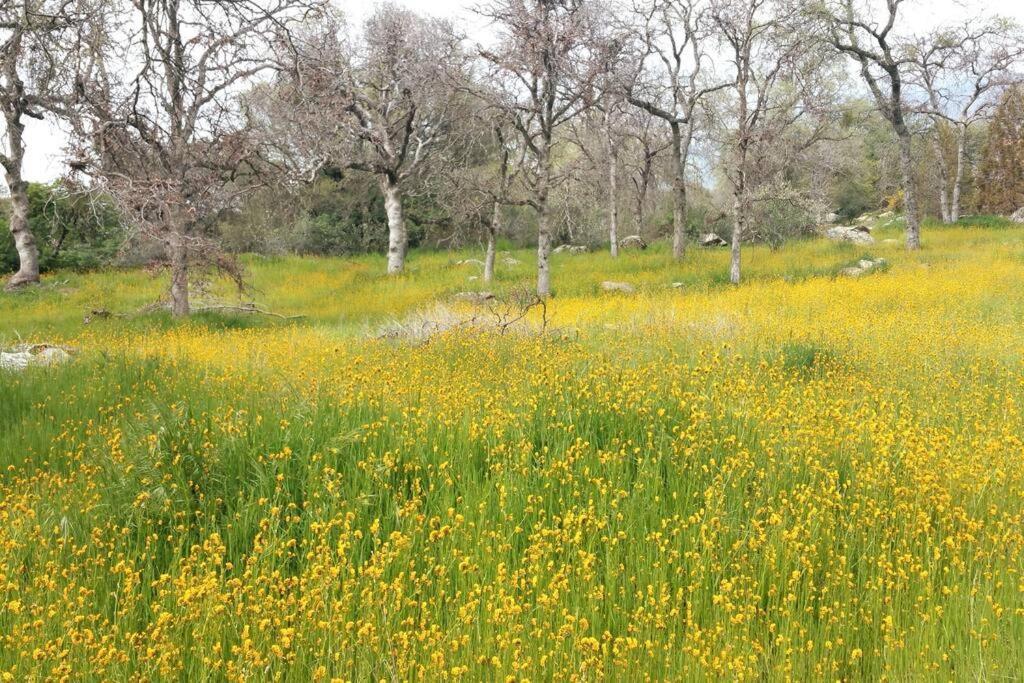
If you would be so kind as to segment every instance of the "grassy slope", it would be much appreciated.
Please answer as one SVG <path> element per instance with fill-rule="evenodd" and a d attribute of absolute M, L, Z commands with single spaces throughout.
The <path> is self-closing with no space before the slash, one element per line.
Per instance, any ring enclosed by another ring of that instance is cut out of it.
<path fill-rule="evenodd" d="M 1022 358 L 1024 354 L 1024 232 L 962 227 L 929 231 L 919 255 L 883 242 L 867 250 L 818 241 L 745 253 L 749 281 L 738 289 L 723 284 L 726 254 L 696 251 L 680 266 L 659 249 L 613 261 L 602 254 L 557 259 L 555 323 L 569 333 L 548 338 L 451 335 L 414 348 L 364 338 L 365 328 L 472 286 L 460 255 L 413 254 L 409 276 L 387 280 L 380 259 L 252 261 L 261 304 L 309 319 L 289 326 L 267 319 L 211 318 L 178 325 L 161 316 L 80 324 L 84 308 L 131 311 L 155 297 L 162 282 L 137 273 L 56 276 L 68 283 L 0 299 L 0 335 L 69 339 L 82 347 L 81 358 L 69 367 L 0 377 L 0 667 L 16 681 L 72 673 L 84 678 L 308 680 L 312 678 L 612 679 L 962 679 L 1012 676 L 1024 667 L 1024 533 Z M 853 281 L 830 275 L 865 252 L 890 260 L 891 270 Z M 502 274 L 497 290 L 530 281 L 529 255 Z M 597 294 L 604 278 L 640 284 L 636 297 Z"/>

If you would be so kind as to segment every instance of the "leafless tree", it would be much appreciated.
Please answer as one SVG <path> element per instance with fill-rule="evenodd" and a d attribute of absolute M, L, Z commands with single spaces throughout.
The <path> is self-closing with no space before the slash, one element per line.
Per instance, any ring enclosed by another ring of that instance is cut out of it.
<path fill-rule="evenodd" d="M 49 114 L 64 113 L 73 94 L 75 67 L 74 51 L 79 32 L 87 21 L 97 21 L 96 8 L 81 0 L 0 0 L 0 107 L 3 111 L 3 141 L 0 145 L 0 161 L 11 197 L 10 227 L 19 259 L 19 270 L 8 280 L 7 287 L 11 289 L 39 281 L 39 250 L 29 225 L 28 184 L 23 175 L 26 146 L 25 134 L 27 119 L 43 120 Z"/>
<path fill-rule="evenodd" d="M 914 108 L 908 104 L 905 94 L 905 83 L 911 62 L 905 45 L 895 34 L 899 11 L 907 0 L 885 0 L 885 14 L 880 21 L 873 19 L 868 4 L 859 0 L 826 0 L 817 6 L 817 12 L 824 17 L 831 44 L 841 53 L 849 55 L 859 63 L 861 76 L 871 92 L 878 110 L 891 126 L 898 140 L 903 184 L 906 231 L 906 248 L 913 250 L 920 248 L 920 220 L 913 177 L 912 132 L 908 123 L 908 113 Z"/>
<path fill-rule="evenodd" d="M 504 110 L 491 105 L 488 97 L 480 94 L 483 84 L 469 82 L 464 89 L 470 96 L 468 105 L 459 115 L 459 142 L 447 146 L 445 154 L 428 178 L 436 197 L 446 206 L 454 221 L 483 228 L 486 241 L 482 280 L 490 283 L 495 275 L 498 236 L 503 232 L 505 210 L 509 206 L 523 206 L 521 175 L 523 171 L 525 150 Z"/>
<path fill-rule="evenodd" d="M 797 6 L 771 0 L 721 0 L 713 6 L 712 16 L 734 70 L 733 93 L 735 97 L 725 117 L 734 122 L 729 138 L 731 149 L 726 156 L 725 172 L 732 190 L 734 224 L 731 242 L 730 281 L 738 285 L 741 275 L 741 244 L 749 233 L 752 204 L 755 200 L 755 178 L 763 185 L 771 185 L 775 174 L 754 172 L 760 159 L 762 170 L 771 154 L 771 144 L 782 139 L 789 129 L 811 116 L 813 108 L 810 104 L 814 78 L 822 67 L 821 50 L 815 50 L 802 10 Z M 824 123 L 812 124 L 801 145 L 808 146 L 823 138 L 827 129 Z"/>
<path fill-rule="evenodd" d="M 319 0 L 267 0 L 263 2 L 236 2 L 228 0 L 132 0 L 128 3 L 106 2 L 107 9 L 120 20 L 103 43 L 88 45 L 90 66 L 80 80 L 82 108 L 76 127 L 81 158 L 77 161 L 115 201 L 127 220 L 144 235 L 164 243 L 171 274 L 170 307 L 176 317 L 190 313 L 190 269 L 230 264 L 207 236 L 211 222 L 224 212 L 236 208 L 247 177 L 258 171 L 262 163 L 237 95 L 276 66 L 273 56 L 287 38 L 288 31 L 319 8 Z"/>
<path fill-rule="evenodd" d="M 387 273 L 396 274 L 403 272 L 408 248 L 408 236 L 402 198 L 409 184 L 448 134 L 452 76 L 462 63 L 459 38 L 449 22 L 422 16 L 393 4 L 383 4 L 368 18 L 361 33 L 353 36 L 337 13 L 295 42 L 297 49 L 289 72 L 276 86 L 273 93 L 272 134 L 289 157 L 310 173 L 327 166 L 369 173 L 376 177 L 384 198 L 389 230 Z"/>
<path fill-rule="evenodd" d="M 645 237 L 647 208 L 652 187 L 656 185 L 658 159 L 676 143 L 671 138 L 664 134 L 653 124 L 658 119 L 645 110 L 635 108 L 629 114 L 629 120 L 625 133 L 627 137 L 625 166 L 628 172 L 633 204 L 632 216 L 635 234 Z"/>
<path fill-rule="evenodd" d="M 684 255 L 687 205 L 687 168 L 700 106 L 709 95 L 732 85 L 728 79 L 716 80 L 711 71 L 711 62 L 708 49 L 713 27 L 709 5 L 701 0 L 652 0 L 636 10 L 640 22 L 638 26 L 642 48 L 639 57 L 637 79 L 630 91 L 629 102 L 669 124 L 672 137 L 671 150 L 674 170 L 673 191 L 673 256 L 678 260 Z"/>
<path fill-rule="evenodd" d="M 927 101 L 923 109 L 932 119 L 934 126 L 932 138 L 940 177 L 940 208 L 943 222 L 954 223 L 959 220 L 968 134 L 970 127 L 985 118 L 998 101 L 1003 90 L 1020 78 L 1015 72 L 1024 56 L 1024 44 L 1018 26 L 1006 20 L 998 19 L 977 25 L 970 22 L 960 27 L 942 29 L 919 39 L 912 47 L 913 64 L 909 78 L 927 94 Z M 942 134 L 949 126 L 953 126 L 956 152 L 952 170 L 948 161 Z"/>
<path fill-rule="evenodd" d="M 592 106 L 602 63 L 593 56 L 594 37 L 599 31 L 598 17 L 594 14 L 595 4 L 586 0 L 495 0 L 477 11 L 492 22 L 498 32 L 498 43 L 494 49 L 479 48 L 480 55 L 489 65 L 488 78 L 498 87 L 494 103 L 507 111 L 526 150 L 523 178 L 528 187 L 528 204 L 536 211 L 538 219 L 537 276 L 537 294 L 545 298 L 551 291 L 549 258 L 553 239 L 549 201 L 552 190 L 567 177 L 557 166 L 558 133 L 562 128 Z"/>

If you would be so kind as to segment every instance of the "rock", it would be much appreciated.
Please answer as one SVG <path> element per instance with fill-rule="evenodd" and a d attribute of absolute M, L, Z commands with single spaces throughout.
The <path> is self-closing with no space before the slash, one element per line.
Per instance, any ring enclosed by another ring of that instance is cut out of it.
<path fill-rule="evenodd" d="M 833 212 L 829 212 L 831 213 L 826 214 L 824 219 L 826 223 L 836 223 L 839 219 L 839 214 Z"/>
<path fill-rule="evenodd" d="M 875 270 L 885 265 L 886 261 L 882 259 L 873 260 L 869 259 L 860 259 L 856 265 L 842 269 L 839 274 L 845 277 L 859 277 Z"/>
<path fill-rule="evenodd" d="M 605 281 L 600 284 L 602 290 L 608 292 L 617 292 L 627 294 L 631 294 L 635 293 L 635 288 L 631 285 L 625 282 Z"/>
<path fill-rule="evenodd" d="M 461 292 L 454 295 L 453 299 L 470 303 L 481 304 L 491 301 L 495 299 L 495 294 L 485 291 L 483 292 Z"/>
<path fill-rule="evenodd" d="M 681 282 L 674 282 L 671 284 L 672 288 L 679 289 L 681 289 L 685 287 L 685 283 Z"/>
<path fill-rule="evenodd" d="M 18 371 L 23 370 L 30 366 L 53 366 L 65 363 L 71 359 L 71 355 L 66 348 L 44 344 L 40 344 L 21 348 L 8 352 L 0 352 L 0 369 L 4 369 Z"/>
<path fill-rule="evenodd" d="M 553 250 L 553 253 L 558 254 L 562 253 L 579 254 L 587 253 L 588 249 L 586 246 L 578 245 L 563 244 Z"/>
<path fill-rule="evenodd" d="M 890 218 L 894 216 L 894 213 L 891 211 L 886 211 L 878 215 L 879 220 L 880 219 L 885 219 Z"/>
<path fill-rule="evenodd" d="M 466 259 L 461 261 L 456 262 L 456 266 L 470 265 L 474 265 L 483 269 L 484 265 L 483 261 L 476 259 Z"/>
<path fill-rule="evenodd" d="M 502 263 L 507 266 L 516 266 L 521 264 L 521 261 L 511 256 L 506 256 L 502 259 Z"/>
<path fill-rule="evenodd" d="M 467 277 L 467 281 L 472 282 L 477 281 L 479 278 L 479 276 L 474 276 L 476 275 L 472 276 Z"/>
<path fill-rule="evenodd" d="M 1024 224 L 1024 207 L 1021 207 L 1010 216 L 1009 220 L 1015 223 Z"/>
<path fill-rule="evenodd" d="M 622 249 L 638 249 L 643 250 L 647 248 L 648 246 L 647 242 L 639 235 L 632 235 L 622 238 L 617 245 Z"/>
<path fill-rule="evenodd" d="M 875 241 L 866 226 L 837 226 L 826 231 L 826 236 L 833 241 L 848 242 L 863 245 L 873 245 Z"/>
<path fill-rule="evenodd" d="M 715 233 L 709 233 L 702 235 L 699 239 L 699 244 L 703 247 L 721 247 L 728 246 L 728 242 Z"/>

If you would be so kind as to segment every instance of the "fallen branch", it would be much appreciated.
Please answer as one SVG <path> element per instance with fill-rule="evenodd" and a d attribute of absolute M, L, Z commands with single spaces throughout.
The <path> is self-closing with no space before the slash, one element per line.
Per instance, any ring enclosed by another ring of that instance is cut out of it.
<path fill-rule="evenodd" d="M 193 312 L 222 311 L 226 311 L 264 315 L 284 320 L 294 320 L 307 318 L 303 315 L 298 315 L 288 316 L 264 309 L 259 308 L 254 305 L 209 305 L 200 307 L 192 308 Z"/>

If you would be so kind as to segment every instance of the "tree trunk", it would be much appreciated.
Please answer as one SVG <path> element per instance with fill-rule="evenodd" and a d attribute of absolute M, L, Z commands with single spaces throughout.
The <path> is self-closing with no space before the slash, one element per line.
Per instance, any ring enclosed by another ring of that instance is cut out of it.
<path fill-rule="evenodd" d="M 645 218 L 644 199 L 642 196 L 638 198 L 636 208 L 634 215 L 634 225 L 636 234 L 646 240 L 645 231 Z"/>
<path fill-rule="evenodd" d="M 746 210 L 743 194 L 745 190 L 741 187 L 737 187 L 734 192 L 734 223 L 731 244 L 730 273 L 730 282 L 735 285 L 739 285 L 741 278 L 741 245 L 746 223 Z"/>
<path fill-rule="evenodd" d="M 952 192 L 952 201 L 950 207 L 950 223 L 956 223 L 960 219 L 962 187 L 964 171 L 966 160 L 966 150 L 967 126 L 962 124 L 957 127 L 957 154 L 955 171 Z"/>
<path fill-rule="evenodd" d="M 618 196 L 618 163 L 617 154 L 613 151 L 610 156 L 609 161 L 609 225 L 610 249 L 612 257 L 617 257 L 619 252 L 618 245 L 618 222 L 619 218 L 617 198 Z"/>
<path fill-rule="evenodd" d="M 913 178 L 913 172 L 911 142 L 911 136 L 909 130 L 903 125 L 897 131 L 899 143 L 901 167 L 904 193 L 904 204 L 906 224 L 906 249 L 915 250 L 920 248 L 920 227 Z"/>
<path fill-rule="evenodd" d="M 939 172 L 940 188 L 939 187 L 940 210 L 942 222 L 947 224 L 952 222 L 950 218 L 951 214 L 950 210 L 949 181 L 950 176 L 942 142 L 941 128 L 939 123 L 936 123 L 933 139 L 934 149 Z"/>
<path fill-rule="evenodd" d="M 389 231 L 389 239 L 387 273 L 390 275 L 403 273 L 408 246 L 408 237 L 403 212 L 401 193 L 398 183 L 385 176 L 381 181 L 381 187 L 384 198 Z"/>
<path fill-rule="evenodd" d="M 12 180 L 8 174 L 8 183 L 11 195 L 10 204 L 10 229 L 19 259 L 19 270 L 8 280 L 7 288 L 12 289 L 39 282 L 40 278 L 39 263 L 39 251 L 34 237 L 30 230 L 28 219 L 29 210 L 28 193 L 28 183 L 20 179 Z"/>
<path fill-rule="evenodd" d="M 493 207 L 492 218 L 488 227 L 486 252 L 483 277 L 484 282 L 492 282 L 495 268 L 496 252 L 496 238 L 500 226 L 501 216 L 501 204 L 495 200 Z"/>
<path fill-rule="evenodd" d="M 673 258 L 680 261 L 685 253 L 685 226 L 687 202 L 687 196 L 685 176 L 686 156 L 684 152 L 681 125 L 674 120 L 671 124 L 672 140 L 672 155 L 675 174 L 673 184 Z"/>
<path fill-rule="evenodd" d="M 186 240 L 181 227 L 176 227 L 172 233 L 168 242 L 168 246 L 171 274 L 171 285 L 170 290 L 171 310 L 173 317 L 184 317 L 190 314 L 188 271 L 188 258 Z"/>
<path fill-rule="evenodd" d="M 19 270 L 8 280 L 7 289 L 13 289 L 33 283 L 38 283 L 40 279 L 38 246 L 30 229 L 28 219 L 29 215 L 28 184 L 22 177 L 22 167 L 25 149 L 24 144 L 24 125 L 21 121 L 21 114 L 8 112 L 6 118 L 9 153 L 3 157 L 5 177 L 11 196 L 10 207 L 9 226 L 19 258 Z"/>
<path fill-rule="evenodd" d="M 546 197 L 538 204 L 538 241 L 537 264 L 537 294 L 541 297 L 548 297 L 551 291 L 550 282 L 550 265 L 549 261 L 552 237 L 550 233 L 549 214 Z"/>

